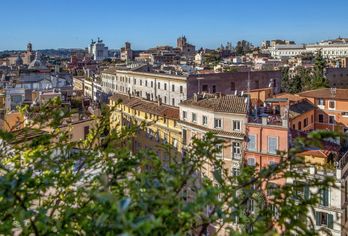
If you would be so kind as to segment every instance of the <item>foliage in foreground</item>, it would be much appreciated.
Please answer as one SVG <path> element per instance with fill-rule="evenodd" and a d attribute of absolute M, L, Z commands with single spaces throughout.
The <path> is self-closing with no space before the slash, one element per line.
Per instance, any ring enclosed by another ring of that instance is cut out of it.
<path fill-rule="evenodd" d="M 0 234 L 8 235 L 19 232 L 25 235 L 122 235 L 185 235 L 190 232 L 200 235 L 206 232 L 209 226 L 216 225 L 217 233 L 227 228 L 231 235 L 275 235 L 279 229 L 285 230 L 285 234 L 315 235 L 313 222 L 308 224 L 307 214 L 318 201 L 318 193 L 313 193 L 305 198 L 301 192 L 305 186 L 324 187 L 333 184 L 331 179 L 319 180 L 309 178 L 306 173 L 298 171 L 290 171 L 290 167 L 304 169 L 306 165 L 294 156 L 305 145 L 311 145 L 322 137 L 300 140 L 289 154 L 282 153 L 282 163 L 255 171 L 255 167 L 244 166 L 238 176 L 231 176 L 230 170 L 225 169 L 221 159 L 216 158 L 221 141 L 209 133 L 201 140 L 194 139 L 184 158 L 169 156 L 170 163 L 165 166 L 152 150 L 144 150 L 135 154 L 126 146 L 144 125 L 106 132 L 109 126 L 109 111 L 104 111 L 102 118 L 95 118 L 97 125 L 89 134 L 87 140 L 74 142 L 70 140 L 68 132 L 61 127 L 62 120 L 70 115 L 69 111 L 59 109 L 60 105 L 57 101 L 41 109 L 41 113 L 36 114 L 32 127 L 49 126 L 52 130 L 43 138 L 39 138 L 23 143 L 15 144 L 16 137 L 10 134 L 2 133 L 0 168 Z M 266 200 L 266 191 L 260 191 L 261 187 L 269 186 L 269 183 L 284 176 L 298 180 L 293 183 L 270 189 L 272 197 Z M 214 171 L 207 173 L 207 165 Z M 164 150 L 172 149 L 170 146 L 163 146 Z M 240 225 L 236 231 L 236 223 Z M 212 178 L 206 177 L 211 173 Z"/>

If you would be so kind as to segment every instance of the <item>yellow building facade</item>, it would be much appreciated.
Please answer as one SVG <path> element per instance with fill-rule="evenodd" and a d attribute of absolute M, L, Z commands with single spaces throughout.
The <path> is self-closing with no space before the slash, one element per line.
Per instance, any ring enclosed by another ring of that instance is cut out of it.
<path fill-rule="evenodd" d="M 111 129 L 120 129 L 125 126 L 129 127 L 131 126 L 136 127 L 136 133 L 130 142 L 131 148 L 133 152 L 137 152 L 141 150 L 148 149 L 153 151 L 166 163 L 171 158 L 181 156 L 182 144 L 182 139 L 181 128 L 178 124 L 179 116 L 179 108 L 145 100 L 140 98 L 119 94 L 115 94 L 110 99 L 110 108 L 113 109 L 110 123 Z"/>

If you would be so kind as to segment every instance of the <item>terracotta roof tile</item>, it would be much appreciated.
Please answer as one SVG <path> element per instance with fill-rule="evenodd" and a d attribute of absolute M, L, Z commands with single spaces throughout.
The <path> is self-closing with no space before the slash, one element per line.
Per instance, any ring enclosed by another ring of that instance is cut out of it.
<path fill-rule="evenodd" d="M 303 97 L 316 98 L 336 99 L 343 100 L 348 100 L 348 89 L 337 89 L 325 88 L 321 88 L 323 89 L 312 90 L 299 93 L 299 95 Z"/>
<path fill-rule="evenodd" d="M 130 97 L 126 95 L 120 94 L 115 94 L 109 98 L 111 99 L 109 100 L 117 101 L 121 100 L 120 101 L 125 105 L 133 109 L 144 112 L 153 114 L 155 115 L 164 116 L 169 119 L 179 120 L 179 108 L 171 106 L 164 104 L 158 105 L 158 103 L 156 102 L 144 100 L 144 99 L 136 97 Z"/>
<path fill-rule="evenodd" d="M 226 96 L 214 97 L 209 97 L 199 98 L 196 100 L 193 98 L 184 101 L 180 103 L 180 105 L 191 106 L 208 109 L 209 110 L 216 112 L 222 112 L 231 113 L 246 114 L 247 112 L 247 105 L 245 101 L 246 97 L 237 96 L 231 95 L 224 95 Z"/>
<path fill-rule="evenodd" d="M 290 105 L 289 112 L 289 117 L 292 119 L 305 113 L 316 109 L 316 106 L 314 105 L 306 99 L 304 99 L 296 103 Z"/>

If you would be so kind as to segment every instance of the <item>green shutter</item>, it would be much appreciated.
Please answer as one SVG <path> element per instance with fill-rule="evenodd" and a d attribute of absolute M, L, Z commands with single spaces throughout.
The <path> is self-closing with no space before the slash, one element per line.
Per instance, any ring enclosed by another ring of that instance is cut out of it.
<path fill-rule="evenodd" d="M 322 205 L 327 206 L 328 206 L 329 194 L 328 188 L 326 188 L 323 190 L 324 198 L 324 203 L 323 201 L 324 204 Z"/>
<path fill-rule="evenodd" d="M 333 215 L 332 214 L 328 214 L 328 228 L 333 229 Z"/>
<path fill-rule="evenodd" d="M 320 223 L 320 212 L 315 212 L 316 224 L 318 226 L 322 225 Z"/>
<path fill-rule="evenodd" d="M 309 193 L 310 195 L 309 188 L 306 184 L 306 186 L 304 186 L 304 199 L 307 200 L 309 199 Z"/>

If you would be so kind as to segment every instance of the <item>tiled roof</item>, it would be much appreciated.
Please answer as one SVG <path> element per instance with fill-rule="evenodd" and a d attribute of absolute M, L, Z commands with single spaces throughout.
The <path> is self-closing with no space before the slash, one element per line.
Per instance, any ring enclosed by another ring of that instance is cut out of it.
<path fill-rule="evenodd" d="M 109 98 L 114 101 L 120 101 L 125 105 L 133 109 L 144 112 L 153 114 L 155 115 L 164 116 L 169 119 L 179 120 L 179 108 L 163 104 L 159 105 L 158 104 L 157 102 L 149 101 L 136 97 L 130 97 L 126 95 L 120 94 L 115 94 Z"/>
<path fill-rule="evenodd" d="M 222 112 L 231 113 L 246 114 L 247 112 L 247 105 L 245 101 L 246 97 L 237 96 L 231 95 L 225 95 L 227 96 L 211 97 L 207 97 L 195 99 L 193 98 L 186 100 L 180 103 L 180 105 L 188 106 L 192 106 L 200 108 L 204 108 L 215 112 Z"/>
<path fill-rule="evenodd" d="M 218 135 L 227 136 L 231 136 L 239 138 L 244 138 L 245 136 L 245 134 L 241 132 L 230 132 L 219 129 L 211 129 L 204 126 L 199 125 L 192 123 L 180 120 L 180 123 L 185 125 L 187 126 L 191 126 L 191 127 L 199 129 L 207 132 L 211 132 Z"/>
<path fill-rule="evenodd" d="M 303 97 L 316 98 L 336 99 L 344 100 L 348 100 L 348 89 L 337 89 L 325 88 L 321 88 L 323 89 L 312 90 L 299 93 L 299 95 Z"/>
<path fill-rule="evenodd" d="M 285 93 L 281 93 L 276 95 L 273 97 L 278 98 L 288 98 L 289 101 L 298 101 L 303 99 L 302 97 L 297 94 Z"/>
<path fill-rule="evenodd" d="M 291 105 L 290 104 L 289 113 L 289 118 L 293 119 L 294 118 L 300 115 L 305 113 L 316 109 L 316 106 L 314 105 L 306 99 L 302 99 L 304 100 L 298 102 Z"/>
<path fill-rule="evenodd" d="M 14 137 L 10 142 L 12 144 L 16 144 L 21 143 L 32 140 L 33 139 L 48 133 L 45 131 L 39 129 L 29 128 L 24 128 L 19 130 L 13 131 L 10 133 L 15 136 Z"/>

